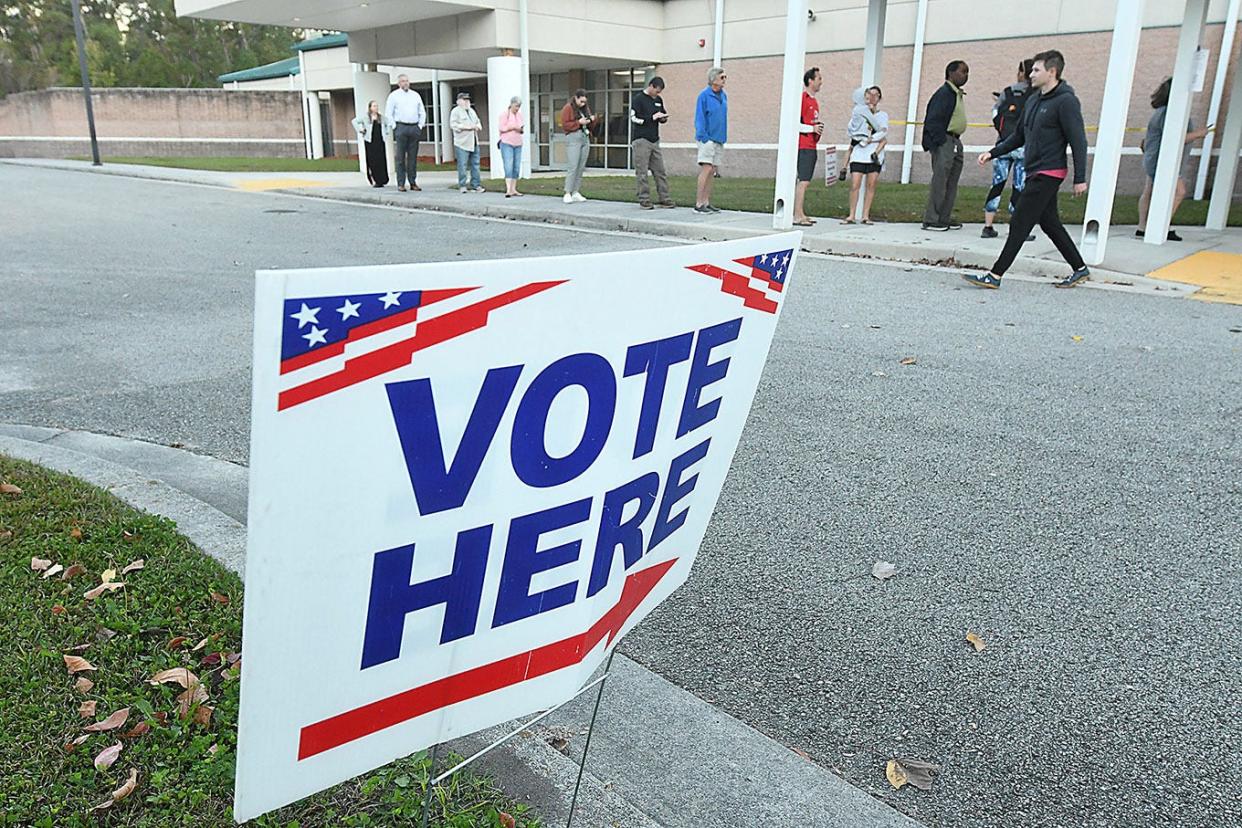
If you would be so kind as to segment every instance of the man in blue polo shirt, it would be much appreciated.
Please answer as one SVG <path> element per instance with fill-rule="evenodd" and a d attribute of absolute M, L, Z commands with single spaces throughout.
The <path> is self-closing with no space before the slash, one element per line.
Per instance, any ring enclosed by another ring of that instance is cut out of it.
<path fill-rule="evenodd" d="M 715 174 L 721 162 L 724 148 L 727 138 L 727 121 L 728 115 L 727 96 L 723 89 L 727 75 L 721 67 L 712 67 L 707 74 L 708 85 L 698 96 L 695 109 L 695 134 L 698 151 L 697 159 L 700 169 L 697 183 L 695 212 L 702 214 L 719 213 L 719 209 L 710 204 L 711 192 Z"/>

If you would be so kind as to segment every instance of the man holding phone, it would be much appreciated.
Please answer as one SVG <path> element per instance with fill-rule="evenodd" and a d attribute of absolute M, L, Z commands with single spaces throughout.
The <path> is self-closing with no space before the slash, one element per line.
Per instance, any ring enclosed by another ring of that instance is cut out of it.
<path fill-rule="evenodd" d="M 669 117 L 661 96 L 666 84 L 660 76 L 653 76 L 643 90 L 634 95 L 630 110 L 630 118 L 632 125 L 632 153 L 637 181 L 637 195 L 640 208 L 647 211 L 655 207 L 670 208 L 675 206 L 669 195 L 667 176 L 660 146 L 659 128 Z M 655 180 L 659 200 L 656 206 L 651 203 L 648 171 Z"/>

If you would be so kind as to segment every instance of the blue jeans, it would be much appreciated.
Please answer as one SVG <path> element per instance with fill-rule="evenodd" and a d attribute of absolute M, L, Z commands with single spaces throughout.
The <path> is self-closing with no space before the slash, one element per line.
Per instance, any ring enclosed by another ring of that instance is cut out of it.
<path fill-rule="evenodd" d="M 1015 199 L 1020 196 L 1025 187 L 1025 178 L 1024 155 L 1018 151 L 993 159 L 993 174 L 992 187 L 990 191 L 984 208 L 986 213 L 995 213 L 999 206 L 1001 194 L 1008 179 L 1011 169 L 1013 173 L 1013 192 L 1009 202 L 1008 209 L 1011 214 L 1015 211 Z"/>
<path fill-rule="evenodd" d="M 480 153 L 477 147 L 472 152 L 456 146 L 455 151 L 459 188 L 464 188 L 468 186 L 472 188 L 481 188 L 480 169 Z M 467 186 L 467 167 L 469 166 L 470 182 Z"/>
<path fill-rule="evenodd" d="M 499 146 L 505 172 L 503 176 L 507 179 L 519 179 L 520 177 L 522 146 L 515 146 L 501 142 Z"/>

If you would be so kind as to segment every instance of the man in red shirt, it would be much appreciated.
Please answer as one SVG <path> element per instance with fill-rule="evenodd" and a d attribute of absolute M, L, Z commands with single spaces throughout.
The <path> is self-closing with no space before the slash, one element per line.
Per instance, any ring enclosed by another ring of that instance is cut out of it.
<path fill-rule="evenodd" d="M 799 144 L 797 162 L 797 181 L 795 194 L 793 223 L 798 226 L 810 226 L 815 223 L 805 214 L 804 203 L 806 191 L 813 178 L 818 156 L 817 142 L 823 131 L 823 123 L 820 117 L 819 104 L 814 95 L 818 93 L 822 87 L 823 80 L 818 67 L 812 67 L 805 72 L 803 78 L 804 87 L 799 128 Z"/>

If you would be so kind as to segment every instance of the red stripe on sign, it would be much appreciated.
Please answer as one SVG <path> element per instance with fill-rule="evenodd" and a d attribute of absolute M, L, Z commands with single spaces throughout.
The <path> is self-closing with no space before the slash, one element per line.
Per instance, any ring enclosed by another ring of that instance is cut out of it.
<path fill-rule="evenodd" d="M 748 277 L 713 265 L 703 264 L 688 267 L 688 269 L 720 280 L 722 292 L 742 298 L 744 306 L 770 313 L 775 313 L 778 307 L 777 303 L 769 298 L 761 291 L 751 286 Z"/>
<path fill-rule="evenodd" d="M 514 289 L 466 307 L 420 322 L 412 337 L 349 359 L 341 370 L 283 391 L 278 395 L 278 410 L 283 410 L 408 365 L 415 352 L 484 327 L 491 311 L 564 283 L 564 280 L 533 283 Z"/>
<path fill-rule="evenodd" d="M 633 573 L 626 577 L 619 601 L 585 632 L 542 647 L 434 681 L 337 715 L 301 728 L 298 756 L 299 761 L 436 710 L 578 664 L 604 639 L 610 644 L 633 613 L 675 563 L 676 558 Z"/>

